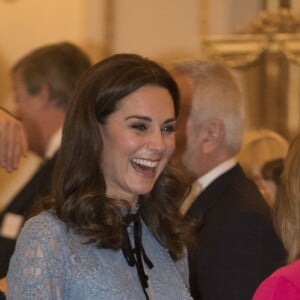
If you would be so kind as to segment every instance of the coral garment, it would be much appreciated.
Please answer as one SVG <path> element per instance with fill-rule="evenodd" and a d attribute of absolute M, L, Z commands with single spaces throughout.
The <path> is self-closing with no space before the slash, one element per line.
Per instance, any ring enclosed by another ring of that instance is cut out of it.
<path fill-rule="evenodd" d="M 300 299 L 300 259 L 294 262 L 277 270 L 263 281 L 260 285 L 256 291 L 254 295 L 253 300 L 296 300 Z"/>

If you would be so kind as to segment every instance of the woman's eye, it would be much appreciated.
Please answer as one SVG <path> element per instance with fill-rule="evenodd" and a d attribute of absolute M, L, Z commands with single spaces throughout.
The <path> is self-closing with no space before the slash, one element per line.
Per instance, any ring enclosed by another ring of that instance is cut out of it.
<path fill-rule="evenodd" d="M 168 125 L 162 128 L 162 132 L 165 133 L 173 133 L 175 130 L 175 125 L 171 124 L 173 125 Z"/>
<path fill-rule="evenodd" d="M 137 124 L 135 124 L 131 125 L 132 128 L 140 131 L 144 131 L 148 128 L 147 127 L 145 124 L 139 123 Z"/>

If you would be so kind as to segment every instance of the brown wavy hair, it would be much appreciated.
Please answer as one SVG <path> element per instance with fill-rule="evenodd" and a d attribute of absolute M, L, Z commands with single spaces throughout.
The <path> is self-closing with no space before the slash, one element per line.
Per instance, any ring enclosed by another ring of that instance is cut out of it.
<path fill-rule="evenodd" d="M 277 195 L 274 207 L 274 220 L 275 226 L 280 237 L 287 252 L 287 262 L 290 263 L 300 258 L 300 154 L 300 135 L 297 135 L 291 143 L 285 160 Z"/>
<path fill-rule="evenodd" d="M 177 86 L 173 79 L 167 71 L 155 62 L 134 54 L 118 54 L 107 58 L 91 67 L 82 77 L 73 95 L 72 103 L 67 112 L 63 132 L 62 144 L 56 164 L 54 194 L 56 201 L 56 212 L 58 217 L 80 233 L 88 238 L 90 242 L 95 242 L 99 247 L 115 249 L 121 249 L 123 240 L 122 229 L 122 212 L 125 208 L 130 211 L 129 203 L 121 199 L 109 199 L 106 195 L 106 184 L 103 172 L 100 166 L 103 143 L 98 124 L 105 124 L 106 118 L 116 110 L 121 99 L 143 86 L 150 85 L 162 87 L 168 90 L 173 100 L 176 118 L 179 110 L 179 98 Z M 179 207 L 187 191 L 187 183 L 181 173 L 169 164 L 159 177 L 152 190 L 149 194 L 140 196 L 140 211 L 143 219 L 159 242 L 168 249 L 174 259 L 178 259 L 183 255 L 185 246 L 191 239 L 190 231 L 193 226 L 179 214 Z"/>

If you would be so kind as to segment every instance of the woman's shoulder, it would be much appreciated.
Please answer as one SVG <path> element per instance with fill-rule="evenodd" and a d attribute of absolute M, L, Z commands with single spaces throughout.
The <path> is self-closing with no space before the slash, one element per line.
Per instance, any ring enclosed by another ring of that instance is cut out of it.
<path fill-rule="evenodd" d="M 66 238 L 67 229 L 65 223 L 58 219 L 52 211 L 45 211 L 27 220 L 24 225 L 21 231 L 17 240 L 16 247 L 14 255 L 15 256 L 14 261 L 22 261 L 26 256 L 26 262 L 30 263 L 30 259 L 35 259 L 39 257 L 42 253 L 49 258 L 50 252 L 53 257 L 56 252 L 62 254 L 63 245 L 64 245 Z M 31 253 L 32 257 L 28 257 L 28 253 Z"/>
<path fill-rule="evenodd" d="M 40 237 L 44 237 L 55 234 L 56 233 L 62 233 L 65 229 L 66 231 L 66 225 L 62 221 L 58 219 L 53 210 L 47 210 L 27 220 L 24 225 L 22 229 L 21 234 L 29 233 L 37 238 Z"/>

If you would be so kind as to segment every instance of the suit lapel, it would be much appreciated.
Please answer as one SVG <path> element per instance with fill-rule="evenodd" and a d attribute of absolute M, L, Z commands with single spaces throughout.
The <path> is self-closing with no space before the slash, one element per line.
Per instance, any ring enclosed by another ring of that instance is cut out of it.
<path fill-rule="evenodd" d="M 244 180 L 245 176 L 240 166 L 236 165 L 231 169 L 226 172 L 217 178 L 205 189 L 202 192 L 197 198 L 189 210 L 188 213 L 189 216 L 198 219 L 200 215 L 204 216 L 213 206 L 218 205 L 218 201 L 222 201 L 224 193 L 231 189 L 240 181 Z"/>
<path fill-rule="evenodd" d="M 56 154 L 52 159 L 48 160 L 44 163 L 40 167 L 35 174 L 31 179 L 21 190 L 16 196 L 10 203 L 4 211 L 2 215 L 8 212 L 11 212 L 20 215 L 24 215 L 32 205 L 37 197 L 41 197 L 45 196 L 50 192 L 52 183 L 52 174 L 56 158 Z"/>

